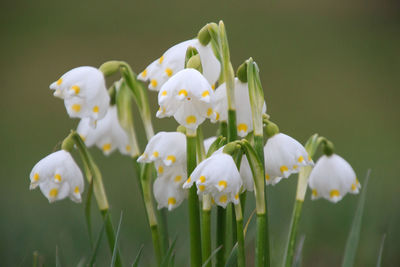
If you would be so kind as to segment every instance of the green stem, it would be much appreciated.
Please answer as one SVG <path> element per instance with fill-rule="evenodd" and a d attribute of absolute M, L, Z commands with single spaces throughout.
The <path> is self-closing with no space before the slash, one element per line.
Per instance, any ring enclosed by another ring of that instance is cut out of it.
<path fill-rule="evenodd" d="M 265 213 L 263 214 L 257 213 L 257 224 L 256 245 L 256 253 L 255 258 L 256 256 L 255 266 L 259 267 L 263 267 L 264 265 L 264 255 L 266 243 L 265 241 L 266 229 L 265 224 L 266 226 L 266 218 Z"/>
<path fill-rule="evenodd" d="M 229 255 L 233 247 L 236 242 L 234 235 L 236 231 L 235 227 L 236 227 L 232 220 L 235 216 L 234 212 L 233 211 L 233 205 L 231 202 L 226 208 L 226 226 L 225 224 L 226 229 L 225 242 L 224 240 L 225 253 L 226 253 L 225 257 L 226 259 Z"/>
<path fill-rule="evenodd" d="M 169 247 L 169 243 L 168 226 L 167 216 L 168 210 L 165 208 L 161 208 L 163 209 L 157 210 L 158 221 L 159 223 L 159 232 L 161 241 L 160 242 L 162 255 L 164 256 L 167 252 Z"/>
<path fill-rule="evenodd" d="M 201 237 L 200 220 L 199 201 L 198 199 L 196 186 L 197 185 L 193 184 L 189 191 L 188 201 L 189 213 L 189 221 L 190 243 L 190 251 L 191 255 L 190 259 L 192 267 L 201 266 L 202 259 L 201 252 Z M 192 129 L 187 129 L 187 174 L 190 175 L 196 166 L 196 131 L 190 130 Z"/>
<path fill-rule="evenodd" d="M 246 264 L 245 255 L 244 236 L 243 225 L 243 221 L 242 210 L 240 202 L 236 206 L 235 204 L 236 224 L 237 235 L 238 251 L 238 257 L 237 255 L 238 263 L 237 261 L 238 267 L 244 267 Z"/>
<path fill-rule="evenodd" d="M 105 228 L 109 246 L 112 252 L 114 251 L 115 241 L 115 233 L 114 228 L 112 222 L 111 215 L 108 209 L 104 209 L 106 210 L 100 210 L 102 216 L 105 224 Z M 122 266 L 119 250 L 118 249 L 116 257 L 115 266 Z"/>
<path fill-rule="evenodd" d="M 202 257 L 203 263 L 208 260 L 211 254 L 212 247 L 211 244 L 211 196 L 209 195 L 204 195 L 203 198 L 203 206 L 201 219 L 202 221 L 201 235 L 202 253 Z M 205 266 L 207 267 L 211 267 L 212 265 L 212 261 L 208 261 L 210 262 Z"/>
<path fill-rule="evenodd" d="M 285 253 L 285 261 L 284 266 L 288 267 L 292 266 L 295 247 L 296 238 L 297 234 L 300 217 L 303 203 L 303 201 L 297 200 L 296 199 L 295 203 L 292 216 L 289 234 L 288 238 L 288 242 Z"/>
<path fill-rule="evenodd" d="M 216 259 L 216 266 L 219 267 L 225 266 L 225 248 L 224 243 L 226 232 L 226 211 L 223 207 L 217 206 L 217 238 L 216 247 L 218 247 L 222 246 L 220 250 L 217 252 Z"/>

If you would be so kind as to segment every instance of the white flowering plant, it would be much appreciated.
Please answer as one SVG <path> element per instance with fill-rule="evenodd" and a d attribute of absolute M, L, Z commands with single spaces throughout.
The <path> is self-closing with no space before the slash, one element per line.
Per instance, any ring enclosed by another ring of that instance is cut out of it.
<path fill-rule="evenodd" d="M 45 157 L 34 166 L 30 175 L 30 190 L 38 187 L 50 203 L 69 197 L 73 202 L 82 203 L 84 188 L 88 188 L 86 203 L 94 196 L 103 218 L 110 250 L 112 254 L 112 266 L 124 266 L 118 247 L 119 228 L 115 231 L 109 211 L 109 205 L 100 170 L 89 151 L 88 147 L 97 146 L 107 156 L 115 151 L 132 158 L 136 165 L 136 172 L 151 234 L 157 266 L 174 266 L 173 255 L 174 242 L 170 242 L 166 224 L 166 211 L 173 211 L 187 199 L 190 246 L 190 266 L 246 266 L 246 257 L 251 256 L 256 267 L 270 266 L 271 252 L 269 241 L 271 234 L 268 227 L 268 201 L 266 188 L 276 186 L 281 181 L 299 174 L 292 219 L 282 262 L 284 266 L 292 266 L 299 221 L 308 186 L 311 190 L 311 199 L 325 198 L 333 203 L 340 201 L 347 193 L 358 194 L 361 186 L 351 165 L 334 152 L 333 143 L 326 138 L 314 133 L 304 145 L 288 135 L 281 133 L 276 123 L 272 122 L 268 114 L 258 66 L 251 57 L 237 68 L 236 76 L 233 70 L 225 27 L 222 21 L 205 25 L 194 39 L 182 42 L 169 49 L 137 75 L 125 61 L 107 61 L 98 68 L 85 66 L 75 68 L 67 72 L 49 86 L 57 97 L 63 99 L 68 116 L 81 119 L 78 125 L 63 141 L 60 150 Z M 146 86 L 149 90 L 158 92 L 158 111 L 154 114 L 156 118 L 173 117 L 177 123 L 177 131 L 154 133 Z M 255 211 L 247 221 L 256 213 L 256 239 L 253 253 L 246 253 L 245 241 L 247 225 L 243 223 L 246 209 Z M 148 143 L 143 147 L 137 140 L 132 111 L 133 104 L 139 110 Z M 202 127 L 206 127 L 207 119 L 220 127 L 216 135 L 204 140 Z M 121 76 L 107 89 L 106 78 L 117 73 Z M 84 171 L 83 175 L 73 156 L 76 149 L 79 153 Z M 354 261 L 354 253 L 346 249 L 344 263 Z M 324 154 L 314 163 L 313 159 L 319 146 Z M 357 227 L 347 241 L 354 245 L 357 235 Z M 255 198 L 255 208 L 245 204 L 248 197 Z M 216 235 L 213 243 L 212 221 L 216 223 Z M 211 218 L 211 209 L 218 211 L 216 221 Z M 95 257 L 87 264 L 93 265 Z M 90 219 L 87 218 L 90 235 Z M 85 175 L 88 185 L 84 186 Z"/>

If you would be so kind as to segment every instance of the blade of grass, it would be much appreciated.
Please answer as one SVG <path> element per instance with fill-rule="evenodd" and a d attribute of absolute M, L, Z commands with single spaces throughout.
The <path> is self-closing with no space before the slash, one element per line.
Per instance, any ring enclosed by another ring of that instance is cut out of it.
<path fill-rule="evenodd" d="M 93 249 L 93 239 L 92 235 L 91 218 L 91 202 L 93 191 L 93 179 L 92 179 L 89 185 L 89 187 L 85 203 L 85 216 L 86 222 L 89 238 L 91 248 Z"/>
<path fill-rule="evenodd" d="M 91 267 L 94 265 L 95 261 L 101 241 L 105 231 L 105 225 L 103 221 L 102 227 L 99 233 L 96 241 L 95 246 L 92 252 L 88 266 Z"/>
<path fill-rule="evenodd" d="M 206 267 L 211 261 L 212 259 L 218 252 L 222 247 L 222 245 L 220 246 L 213 251 L 207 260 L 203 263 L 202 267 Z"/>
<path fill-rule="evenodd" d="M 302 252 L 305 239 L 305 235 L 303 233 L 300 238 L 297 245 L 295 253 L 292 267 L 299 267 L 301 266 L 302 258 Z"/>
<path fill-rule="evenodd" d="M 33 254 L 33 261 L 32 266 L 34 267 L 38 267 L 38 261 L 39 255 L 38 251 L 34 251 Z"/>
<path fill-rule="evenodd" d="M 82 258 L 81 259 L 76 266 L 77 267 L 85 267 L 85 264 L 86 260 L 84 257 Z"/>
<path fill-rule="evenodd" d="M 375 266 L 380 267 L 381 267 L 382 261 L 382 256 L 385 242 L 386 236 L 386 234 L 383 234 L 381 242 L 378 256 L 377 265 Z"/>
<path fill-rule="evenodd" d="M 345 251 L 342 264 L 342 267 L 352 267 L 354 264 L 360 236 L 363 212 L 366 198 L 367 186 L 371 171 L 370 168 L 367 172 L 360 198 L 358 202 L 357 208 L 354 217 L 352 225 L 346 244 Z"/>
<path fill-rule="evenodd" d="M 59 256 L 59 250 L 57 245 L 56 247 L 56 267 L 61 267 L 62 266 L 61 263 Z"/>
<path fill-rule="evenodd" d="M 114 267 L 117 258 L 118 250 L 118 244 L 120 232 L 121 225 L 122 223 L 123 213 L 121 210 L 120 218 L 116 234 L 114 246 L 114 249 L 111 262 L 111 267 Z"/>
<path fill-rule="evenodd" d="M 228 257 L 226 262 L 225 267 L 236 267 L 237 265 L 237 258 L 238 248 L 238 244 L 236 241 L 236 243 L 232 249 Z"/>
<path fill-rule="evenodd" d="M 138 266 L 141 256 L 144 246 L 144 244 L 142 244 L 138 252 L 136 257 L 135 258 L 134 262 L 132 263 L 132 267 L 138 267 Z"/>
<path fill-rule="evenodd" d="M 160 266 L 163 267 L 168 267 L 171 260 L 171 257 L 173 257 L 173 250 L 175 246 L 177 238 L 176 236 L 175 238 L 171 244 L 171 245 L 168 250 L 162 261 Z"/>
<path fill-rule="evenodd" d="M 256 213 L 256 209 L 255 208 L 249 217 L 244 228 L 244 236 L 246 236 L 247 230 L 249 226 L 249 224 L 251 221 L 251 220 L 255 214 Z"/>

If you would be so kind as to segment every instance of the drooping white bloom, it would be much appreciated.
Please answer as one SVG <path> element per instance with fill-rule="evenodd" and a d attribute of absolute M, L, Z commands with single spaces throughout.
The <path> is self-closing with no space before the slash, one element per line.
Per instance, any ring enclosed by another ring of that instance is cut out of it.
<path fill-rule="evenodd" d="M 194 69 L 183 69 L 166 82 L 161 89 L 158 96 L 158 102 L 160 106 L 156 116 L 160 118 L 174 116 L 174 117 L 178 123 L 190 129 L 196 129 L 207 117 L 214 121 L 216 118 L 216 114 L 213 109 L 214 105 L 214 93 L 210 85 L 201 73 Z"/>
<path fill-rule="evenodd" d="M 217 80 L 219 78 L 221 65 L 215 56 L 210 45 L 204 46 L 196 39 L 192 39 L 180 43 L 170 48 L 158 59 L 154 61 L 142 72 L 138 75 L 138 79 L 144 81 L 150 81 L 149 88 L 151 90 L 159 91 L 162 85 L 170 78 L 184 68 L 186 51 L 189 46 L 195 47 L 199 53 L 203 69 L 203 74 L 210 84 L 213 85 Z"/>
<path fill-rule="evenodd" d="M 244 137 L 250 132 L 253 131 L 253 126 L 251 106 L 249 95 L 248 83 L 243 83 L 237 78 L 235 78 L 234 87 L 236 107 L 237 132 L 239 136 Z M 218 114 L 216 118 L 220 121 L 227 121 L 228 117 L 227 111 L 228 107 L 226 91 L 226 85 L 227 84 L 223 83 L 216 89 L 215 94 L 215 112 Z M 262 112 L 266 114 L 266 106 L 265 101 Z"/>
<path fill-rule="evenodd" d="M 144 162 L 148 163 L 152 162 L 156 162 L 156 164 L 162 164 L 166 166 L 186 164 L 186 136 L 179 132 L 159 132 L 150 139 L 147 145 L 143 154 L 138 158 L 138 162 Z"/>
<path fill-rule="evenodd" d="M 322 197 L 334 203 L 339 201 L 348 193 L 358 194 L 361 186 L 351 165 L 341 157 L 335 154 L 329 155 L 331 156 L 324 155 L 318 160 L 310 174 L 309 181 L 309 185 L 312 190 L 312 200 Z"/>
<path fill-rule="evenodd" d="M 129 143 L 129 139 L 127 134 L 120 124 L 118 118 L 117 110 L 116 106 L 109 106 L 106 116 L 102 119 L 97 121 L 96 129 L 91 127 L 91 123 L 89 118 L 83 118 L 80 122 L 78 126 L 77 131 L 88 147 L 95 145 L 102 150 L 105 155 L 111 154 L 115 149 L 119 150 L 121 154 L 127 155 L 131 155 L 132 151 L 131 147 Z"/>
<path fill-rule="evenodd" d="M 30 174 L 30 189 L 35 189 L 38 185 L 42 192 L 49 201 L 49 202 L 53 202 L 57 200 L 61 200 L 68 197 L 75 202 L 81 202 L 81 194 L 84 189 L 84 184 L 82 172 L 72 157 L 70 153 L 64 150 L 60 150 L 47 156 L 38 162 L 33 168 Z"/>
<path fill-rule="evenodd" d="M 265 171 L 266 185 L 270 184 L 274 185 L 279 182 L 283 178 L 287 178 L 293 173 L 297 173 L 301 166 L 314 165 L 312 160 L 303 146 L 297 141 L 291 137 L 282 133 L 278 133 L 269 138 L 264 148 L 265 167 Z"/>
<path fill-rule="evenodd" d="M 50 85 L 50 89 L 54 90 L 54 96 L 64 99 L 64 102 L 67 112 L 71 118 L 90 118 L 93 122 L 104 117 L 107 111 L 110 98 L 106 88 L 104 76 L 102 72 L 96 68 L 88 66 L 81 66 L 73 69 L 64 74 L 56 81 Z"/>
<path fill-rule="evenodd" d="M 185 169 L 182 165 L 178 166 L 170 167 L 166 167 L 166 168 L 161 165 L 157 167 L 158 176 L 153 185 L 153 190 L 154 196 L 158 204 L 158 209 L 166 207 L 170 211 L 179 206 L 182 202 L 187 196 L 187 190 L 182 189 L 182 185 L 186 178 L 187 177 Z"/>
<path fill-rule="evenodd" d="M 234 161 L 231 156 L 224 153 L 216 153 L 200 163 L 192 173 L 187 181 L 183 184 L 183 188 L 188 189 L 195 183 L 196 183 L 198 195 L 210 194 L 216 203 L 225 208 L 230 201 L 235 204 L 239 204 L 239 194 L 242 182 L 238 169 L 237 169 Z"/>

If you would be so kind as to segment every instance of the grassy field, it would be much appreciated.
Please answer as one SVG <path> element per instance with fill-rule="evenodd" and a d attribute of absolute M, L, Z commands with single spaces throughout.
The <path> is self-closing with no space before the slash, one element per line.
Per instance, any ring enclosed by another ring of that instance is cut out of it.
<path fill-rule="evenodd" d="M 362 184 L 367 168 L 372 169 L 356 266 L 375 266 L 382 234 L 387 233 L 383 266 L 399 266 L 400 214 L 399 150 L 400 80 L 400 25 L 398 17 L 399 6 L 389 1 L 330 1 L 252 1 L 153 1 L 39 1 L 3 1 L 0 5 L 1 58 L 0 67 L 1 78 L 0 133 L 1 190 L 0 199 L 0 261 L 2 266 L 30 266 L 33 251 L 37 250 L 47 266 L 54 266 L 56 245 L 66 266 L 73 266 L 90 253 L 82 205 L 64 201 L 50 205 L 39 191 L 29 191 L 29 172 L 36 162 L 54 150 L 58 144 L 79 122 L 68 118 L 62 101 L 54 98 L 47 86 L 72 67 L 84 65 L 98 66 L 105 61 L 113 59 L 126 60 L 138 72 L 173 44 L 193 37 L 205 23 L 223 19 L 227 27 L 234 68 L 251 56 L 259 63 L 269 113 L 282 131 L 304 143 L 311 134 L 318 132 L 334 141 L 337 152 L 352 164 Z M 150 236 L 131 160 L 116 153 L 106 159 L 96 148 L 92 150 L 103 174 L 115 224 L 122 209 L 124 216 L 121 233 L 121 250 L 126 263 L 131 262 L 139 248 L 144 243 L 143 267 L 154 263 Z M 335 205 L 323 200 L 312 202 L 308 195 L 303 210 L 299 233 L 305 234 L 303 266 L 339 266 L 357 201 L 357 196 L 346 196 L 344 200 Z M 297 177 L 293 176 L 270 189 L 271 221 L 273 266 L 278 266 L 283 252 L 283 241 L 286 237 L 295 191 Z M 177 264 L 184 267 L 188 261 L 188 246 L 186 204 L 169 214 L 169 225 L 171 236 L 177 236 Z M 176 129 L 175 120 L 154 118 L 156 131 Z M 109 266 L 110 256 L 105 241 L 101 248 L 101 266 Z M 253 222 L 247 240 L 251 249 L 255 226 Z M 100 227 L 100 216 L 93 211 L 96 232 Z M 157 108 L 155 93 L 150 93 L 154 115 Z M 211 136 L 216 128 L 207 122 L 206 135 Z M 137 127 L 142 149 L 145 145 L 142 128 Z"/>

